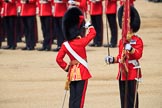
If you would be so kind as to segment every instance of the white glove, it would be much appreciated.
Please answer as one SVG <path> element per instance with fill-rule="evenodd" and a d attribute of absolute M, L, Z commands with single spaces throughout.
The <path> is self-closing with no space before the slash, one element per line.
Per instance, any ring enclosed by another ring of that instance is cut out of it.
<path fill-rule="evenodd" d="M 85 28 L 87 28 L 91 25 L 90 21 L 89 21 L 85 23 Z"/>
<path fill-rule="evenodd" d="M 39 0 L 40 5 L 41 4 L 45 4 L 49 2 L 45 0 L 44 0 Z"/>
<path fill-rule="evenodd" d="M 68 4 L 73 5 L 75 5 L 75 1 L 73 0 L 69 0 L 68 3 Z"/>
<path fill-rule="evenodd" d="M 105 57 L 105 62 L 110 64 L 114 63 L 114 57 L 110 56 L 106 56 L 108 57 Z"/>
<path fill-rule="evenodd" d="M 131 51 L 132 50 L 132 46 L 130 44 L 126 44 L 125 46 L 125 50 Z"/>

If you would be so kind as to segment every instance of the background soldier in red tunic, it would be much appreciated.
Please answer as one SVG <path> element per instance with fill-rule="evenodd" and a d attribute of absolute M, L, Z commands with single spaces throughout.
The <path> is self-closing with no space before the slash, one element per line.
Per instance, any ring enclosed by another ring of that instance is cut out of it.
<path fill-rule="evenodd" d="M 91 75 L 88 69 L 83 64 L 79 62 L 77 58 L 74 57 L 67 49 L 65 45 L 66 44 L 63 44 L 60 49 L 56 58 L 56 60 L 59 66 L 63 69 L 68 72 L 68 80 L 70 80 L 71 81 L 70 86 L 70 93 L 69 104 L 69 108 L 83 108 L 84 106 L 84 102 L 88 79 L 91 78 Z M 85 27 L 89 28 L 88 29 L 88 33 L 85 37 L 81 35 L 82 33 L 81 34 L 84 24 L 84 18 L 83 14 L 79 8 L 75 7 L 73 7 L 68 10 L 63 18 L 63 31 L 65 38 L 71 47 L 80 57 L 86 61 L 87 59 L 86 50 L 85 48 L 91 40 L 95 37 L 96 33 L 95 29 L 94 28 L 90 23 L 86 23 Z M 67 55 L 68 55 L 70 59 L 71 63 L 69 64 L 63 60 L 66 54 Z M 75 70 L 76 68 L 80 70 Z"/>
<path fill-rule="evenodd" d="M 106 14 L 110 29 L 111 36 L 110 43 L 109 45 L 104 45 L 104 47 L 111 47 L 112 48 L 117 46 L 118 36 L 118 30 L 116 18 L 117 8 L 117 0 L 107 0 L 105 1 L 106 7 L 105 5 L 106 9 L 105 7 L 106 11 L 105 9 Z"/>
<path fill-rule="evenodd" d="M 22 50 L 34 50 L 36 45 L 37 39 L 37 33 L 36 18 L 36 0 L 19 0 L 19 2 L 18 2 L 20 5 L 20 16 L 22 17 L 24 28 L 25 35 L 26 47 L 22 48 Z"/>
<path fill-rule="evenodd" d="M 94 47 L 98 47 L 102 46 L 103 40 L 103 22 L 102 15 L 103 11 L 102 6 L 102 0 L 89 0 L 88 4 L 90 5 L 87 7 L 91 8 L 88 10 L 91 18 L 91 21 L 96 31 L 96 36 L 93 41 L 93 43 L 88 46 Z"/>
<path fill-rule="evenodd" d="M 139 30 L 140 26 L 140 17 L 137 11 L 134 7 L 131 7 L 130 10 L 130 30 L 128 35 L 127 38 L 128 43 L 124 45 L 123 46 L 123 42 L 122 38 L 119 42 L 119 53 L 116 57 L 108 56 L 105 59 L 106 63 L 119 63 L 119 69 L 118 73 L 117 78 L 119 81 L 120 98 L 121 102 L 121 108 L 125 108 L 124 105 L 127 108 L 138 108 L 138 94 L 136 86 L 138 80 L 136 79 L 140 79 L 142 77 L 140 69 L 139 60 L 142 56 L 143 52 L 143 42 L 141 38 L 137 35 L 135 33 Z M 126 76 L 126 71 L 121 68 L 122 64 L 123 50 L 126 50 L 128 53 L 128 66 L 127 64 L 128 71 Z M 122 28 L 122 23 L 123 9 L 123 5 L 120 9 L 119 7 L 118 15 L 118 19 L 120 28 Z M 136 101 L 135 99 L 135 95 L 137 96 Z M 127 83 L 127 88 L 125 88 L 125 86 Z M 127 94 L 127 97 L 125 98 L 126 95 L 124 94 Z M 124 91 L 127 90 L 127 93 Z M 134 103 L 135 102 L 137 103 Z"/>
<path fill-rule="evenodd" d="M 54 28 L 53 26 L 54 32 L 55 35 L 56 33 L 57 43 L 57 47 L 52 51 L 57 51 L 55 52 L 59 51 L 59 50 L 61 46 L 64 41 L 64 37 L 62 31 L 62 18 L 68 7 L 67 6 L 67 1 L 65 0 L 54 0 L 53 3 L 54 12 L 53 15 L 53 24 Z"/>
<path fill-rule="evenodd" d="M 16 49 L 17 44 L 15 43 L 17 43 L 16 40 L 16 25 L 15 27 L 16 21 L 16 17 L 17 13 L 16 8 L 16 0 L 2 0 L 2 2 L 3 14 L 2 12 L 4 27 L 6 28 L 4 28 L 7 35 L 7 47 L 3 48 L 6 49 L 12 49 L 12 50 Z"/>
<path fill-rule="evenodd" d="M 38 49 L 40 51 L 45 51 L 43 50 L 48 51 L 52 50 L 51 49 L 52 39 L 52 28 L 51 30 L 52 24 L 52 4 L 50 0 L 37 0 L 38 8 L 38 12 L 40 13 L 38 13 L 40 17 L 41 25 L 42 32 L 43 34 L 43 43 L 42 48 Z"/>

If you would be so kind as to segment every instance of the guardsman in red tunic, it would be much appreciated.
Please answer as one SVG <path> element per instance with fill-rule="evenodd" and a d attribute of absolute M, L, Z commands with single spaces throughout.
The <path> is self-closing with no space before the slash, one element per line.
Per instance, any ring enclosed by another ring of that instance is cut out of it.
<path fill-rule="evenodd" d="M 6 49 L 12 49 L 12 50 L 16 49 L 17 44 L 16 39 L 16 26 L 15 28 L 16 20 L 16 14 L 17 16 L 16 7 L 16 0 L 2 0 L 2 4 L 3 12 L 2 12 L 4 27 L 5 25 L 5 30 L 7 34 L 7 47 L 3 48 Z"/>
<path fill-rule="evenodd" d="M 43 35 L 43 43 L 42 48 L 38 49 L 40 51 L 49 51 L 51 50 L 52 38 L 52 28 L 51 30 L 52 24 L 52 5 L 51 0 L 37 0 L 38 8 L 38 12 L 39 12 L 38 14 L 40 18 L 41 23 L 41 27 Z"/>
<path fill-rule="evenodd" d="M 93 43 L 88 46 L 94 47 L 98 47 L 102 46 L 103 40 L 103 22 L 102 15 L 103 11 L 102 4 L 102 0 L 89 0 L 88 3 L 89 11 L 88 9 L 91 19 L 91 21 L 96 31 L 96 36 L 93 41 Z"/>
<path fill-rule="evenodd" d="M 130 5 L 134 6 L 132 5 L 134 5 L 134 1 L 136 0 L 130 0 Z M 120 5 L 122 6 L 124 2 L 122 1 L 124 0 L 120 0 Z"/>
<path fill-rule="evenodd" d="M 110 42 L 110 44 L 108 45 L 104 45 L 104 47 L 109 47 L 113 48 L 117 46 L 118 36 L 118 30 L 116 18 L 117 8 L 117 0 L 107 0 L 105 1 L 106 7 L 105 5 L 106 9 L 105 7 L 106 10 L 105 10 L 107 18 L 109 24 L 111 37 Z"/>
<path fill-rule="evenodd" d="M 127 108 L 138 108 L 138 96 L 137 87 L 136 89 L 139 79 L 142 77 L 139 63 L 139 59 L 141 59 L 143 52 L 143 42 L 141 38 L 137 35 L 135 33 L 139 30 L 140 26 L 140 17 L 136 9 L 132 6 L 131 5 L 130 12 L 130 30 L 128 35 L 127 36 L 127 41 L 129 42 L 124 45 L 123 46 L 123 42 L 122 38 L 119 42 L 119 54 L 115 57 L 111 56 L 107 56 L 105 59 L 106 63 L 110 63 L 111 64 L 115 63 L 119 63 L 119 69 L 117 77 L 117 80 L 119 80 L 120 100 L 121 100 L 121 108 L 125 108 L 124 105 Z M 128 58 L 127 71 L 128 78 L 126 78 L 126 71 L 121 68 L 122 64 L 123 50 L 126 50 L 128 54 Z M 123 11 L 123 7 L 122 5 L 119 9 L 118 14 L 118 20 L 120 28 L 122 28 L 122 21 Z M 125 90 L 127 90 L 127 96 L 127 100 L 125 100 L 126 93 Z M 127 85 L 127 89 L 125 87 L 126 83 Z M 127 104 L 127 105 L 124 104 L 128 103 Z M 135 97 L 136 95 L 136 99 Z"/>
<path fill-rule="evenodd" d="M 66 12 L 68 7 L 67 6 L 67 1 L 65 0 L 54 0 L 53 3 L 53 10 L 54 8 L 53 19 L 54 32 L 56 35 L 57 41 L 57 45 L 56 49 L 55 47 L 53 51 L 57 52 L 57 50 L 58 52 L 60 48 L 65 39 L 64 38 L 62 30 L 62 18 L 65 13 Z"/>
<path fill-rule="evenodd" d="M 36 0 L 19 0 L 19 2 L 18 2 L 20 5 L 20 16 L 22 17 L 24 28 L 26 45 L 23 49 L 22 47 L 22 50 L 33 50 L 35 49 L 37 37 L 36 36 L 37 32 L 36 19 Z"/>
<path fill-rule="evenodd" d="M 69 108 L 83 108 L 84 106 L 84 102 L 88 79 L 91 78 L 91 75 L 87 67 L 87 62 L 86 48 L 85 48 L 89 43 L 96 35 L 96 32 L 93 26 L 89 23 L 84 24 L 84 16 L 81 10 L 77 7 L 73 7 L 68 9 L 63 18 L 63 31 L 66 41 L 62 44 L 61 48 L 58 53 L 56 59 L 57 62 L 60 67 L 67 72 L 68 72 L 68 79 L 70 82 L 70 93 L 69 104 Z M 82 36 L 81 34 L 82 30 L 80 29 L 84 29 L 84 27 L 88 28 L 88 31 L 86 36 Z M 69 64 L 65 61 L 64 60 L 65 55 L 68 55 L 71 62 Z M 74 53 L 74 56 L 68 48 L 67 43 L 70 47 L 79 57 L 76 57 Z M 85 62 L 80 62 L 83 60 Z"/>

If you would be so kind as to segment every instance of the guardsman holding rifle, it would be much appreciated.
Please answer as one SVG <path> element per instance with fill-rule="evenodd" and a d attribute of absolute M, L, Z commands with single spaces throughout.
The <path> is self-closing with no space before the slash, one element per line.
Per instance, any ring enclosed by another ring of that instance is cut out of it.
<path fill-rule="evenodd" d="M 67 10 L 68 6 L 67 4 L 67 0 L 53 0 L 53 27 L 54 25 L 53 29 L 54 29 L 53 31 L 56 36 L 57 40 L 57 45 L 56 49 L 55 47 L 53 51 L 55 52 L 59 51 L 61 46 L 65 39 L 64 38 L 62 30 L 62 18 L 64 14 Z"/>
<path fill-rule="evenodd" d="M 91 19 L 91 21 L 96 31 L 96 36 L 93 41 L 93 43 L 88 46 L 95 47 L 101 47 L 103 42 L 103 21 L 102 17 L 103 11 L 102 0 L 89 0 L 88 3 L 88 9 Z"/>
<path fill-rule="evenodd" d="M 104 47 L 108 47 L 112 48 L 117 47 L 118 35 L 118 30 L 116 18 L 117 8 L 117 0 L 106 0 L 105 3 L 105 8 L 106 6 L 105 10 L 106 8 L 105 12 L 107 19 L 110 29 L 111 39 L 110 40 L 110 44 L 108 45 L 109 44 L 104 45 Z"/>
<path fill-rule="evenodd" d="M 34 50 L 36 45 L 37 38 L 36 34 L 37 35 L 36 17 L 36 0 L 18 0 L 20 11 L 19 9 L 19 14 L 22 18 L 23 23 L 24 27 L 25 37 L 26 46 L 23 48 L 21 49 L 24 50 Z"/>

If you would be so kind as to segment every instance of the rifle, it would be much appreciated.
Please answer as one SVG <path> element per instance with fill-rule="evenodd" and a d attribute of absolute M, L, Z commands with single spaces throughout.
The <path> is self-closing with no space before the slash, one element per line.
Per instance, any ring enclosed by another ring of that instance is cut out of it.
<path fill-rule="evenodd" d="M 107 53 L 109 57 L 110 55 L 109 42 L 108 27 L 108 21 L 106 20 L 108 20 L 106 15 L 105 14 L 106 18 L 105 17 L 106 21 L 106 27 L 107 39 L 107 43 L 108 47 L 107 48 Z"/>

